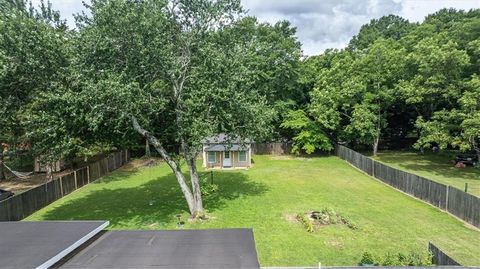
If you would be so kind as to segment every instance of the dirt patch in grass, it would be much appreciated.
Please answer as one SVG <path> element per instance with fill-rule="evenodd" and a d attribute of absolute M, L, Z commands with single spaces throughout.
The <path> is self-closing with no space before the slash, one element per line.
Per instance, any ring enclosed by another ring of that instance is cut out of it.
<path fill-rule="evenodd" d="M 325 245 L 330 246 L 339 250 L 343 249 L 344 247 L 343 243 L 336 240 L 327 240 L 329 241 L 324 241 Z"/>
<path fill-rule="evenodd" d="M 147 167 L 151 167 L 159 165 L 162 161 L 162 159 L 158 158 L 140 158 L 138 159 L 134 159 L 129 162 L 122 167 L 121 169 L 125 171 L 134 171 L 140 169 L 138 168 Z"/>
<path fill-rule="evenodd" d="M 23 179 L 17 178 L 12 176 L 5 180 L 0 182 L 0 189 L 11 191 L 16 194 L 19 194 L 41 185 L 46 182 L 46 173 L 37 173 Z M 149 167 L 158 165 L 163 159 L 157 158 L 142 158 L 140 159 L 134 159 L 122 167 L 121 169 L 127 171 L 133 171 L 138 169 L 142 167 Z M 54 174 L 54 178 L 61 177 L 70 173 L 74 170 L 71 169 L 67 169 L 65 170 Z"/>
<path fill-rule="evenodd" d="M 286 214 L 285 216 L 285 220 L 287 220 L 289 222 L 294 223 L 298 222 L 297 218 L 297 214 Z"/>
<path fill-rule="evenodd" d="M 297 214 L 295 218 L 297 221 L 301 223 L 308 232 L 315 232 L 323 226 L 330 225 L 338 225 L 336 224 L 344 225 L 353 230 L 357 230 L 358 229 L 357 225 L 350 220 L 346 217 L 336 212 L 330 208 L 325 208 L 320 211 L 311 211 Z"/>
<path fill-rule="evenodd" d="M 273 160 L 301 160 L 308 161 L 311 159 L 309 158 L 299 156 L 291 155 L 274 155 L 270 157 Z"/>
<path fill-rule="evenodd" d="M 22 179 L 12 176 L 8 178 L 8 179 L 4 181 L 0 181 L 0 189 L 11 191 L 15 194 L 19 194 L 36 187 L 46 182 L 46 173 L 37 173 Z M 54 174 L 54 178 L 61 177 L 72 172 L 71 168 Z"/>

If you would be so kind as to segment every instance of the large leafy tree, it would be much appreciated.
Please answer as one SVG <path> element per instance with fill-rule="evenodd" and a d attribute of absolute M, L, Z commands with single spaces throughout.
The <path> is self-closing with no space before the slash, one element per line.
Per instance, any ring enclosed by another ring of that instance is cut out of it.
<path fill-rule="evenodd" d="M 28 142 L 25 137 L 25 124 L 29 119 L 28 109 L 39 94 L 55 90 L 69 83 L 67 79 L 69 62 L 69 53 L 65 44 L 68 34 L 65 23 L 59 19 L 59 13 L 52 10 L 51 5 L 42 1 L 38 9 L 23 0 L 0 0 L 0 101 L 0 142 L 7 143 L 14 149 L 20 144 Z M 2 171 L 3 165 L 0 165 L 0 179 L 4 177 Z"/>
<path fill-rule="evenodd" d="M 155 148 L 171 168 L 180 186 L 192 217 L 201 217 L 204 213 L 196 162 L 201 150 L 201 139 L 219 132 L 229 133 L 232 139 L 237 138 L 241 139 L 263 137 L 271 131 L 269 123 L 273 116 L 267 84 L 274 85 L 272 81 L 282 77 L 277 74 L 268 75 L 265 65 L 257 63 L 262 59 L 280 63 L 290 58 L 291 51 L 270 42 L 278 35 L 285 37 L 293 34 L 286 25 L 275 26 L 271 32 L 264 29 L 269 25 L 259 25 L 252 19 L 242 19 L 243 13 L 240 2 L 235 0 L 221 1 L 195 0 L 150 1 L 98 0 L 87 6 L 92 16 L 78 16 L 78 31 L 74 44 L 75 58 L 73 71 L 77 77 L 77 83 L 59 95 L 46 95 L 39 102 L 39 107 L 49 105 L 55 113 L 35 113 L 35 130 L 49 130 L 50 134 L 39 132 L 32 134 L 39 141 L 43 141 L 44 149 L 48 151 L 49 135 L 64 139 L 66 148 L 72 143 L 76 145 L 76 151 L 94 141 L 119 146 L 135 138 L 132 131 L 146 138 Z M 58 119 L 61 115 L 69 115 L 54 128 L 45 128 Z M 182 171 L 182 161 L 188 168 L 188 178 Z"/>
<path fill-rule="evenodd" d="M 321 126 L 330 133 L 334 140 L 372 145 L 375 153 L 380 137 L 395 143 L 405 137 L 420 137 L 418 145 L 430 145 L 433 140 L 426 130 L 430 128 L 432 122 L 449 122 L 439 118 L 452 117 L 460 121 L 464 117 L 459 114 L 461 99 L 464 95 L 466 82 L 477 75 L 480 69 L 479 62 L 478 37 L 480 32 L 480 21 L 479 10 L 459 11 L 452 9 L 444 9 L 427 17 L 422 24 L 411 24 L 398 16 L 386 16 L 363 26 L 358 34 L 351 41 L 347 49 L 339 51 L 326 51 L 322 56 L 309 58 L 304 64 L 307 68 L 301 77 L 307 87 L 313 88 L 311 95 L 310 113 Z M 463 145 L 473 145 L 470 140 L 463 138 Z"/>
<path fill-rule="evenodd" d="M 421 130 L 421 135 L 415 146 L 418 148 L 423 147 L 428 147 L 435 143 L 441 148 L 444 149 L 450 146 L 457 148 L 463 151 L 470 150 L 474 150 L 480 159 L 480 78 L 475 74 L 470 80 L 463 85 L 462 89 L 462 93 L 455 108 L 451 110 L 443 110 L 435 112 L 433 116 L 430 120 L 426 120 L 421 117 L 417 120 L 417 127 Z"/>
<path fill-rule="evenodd" d="M 352 38 L 349 43 L 348 48 L 352 50 L 361 50 L 366 49 L 378 39 L 382 38 L 387 39 L 399 40 L 406 35 L 415 28 L 415 24 L 411 23 L 407 20 L 399 16 L 395 15 L 387 15 L 389 16 L 384 16 L 378 19 L 372 19 L 369 23 L 362 26 L 359 33 Z"/>
<path fill-rule="evenodd" d="M 287 112 L 283 121 L 280 127 L 292 130 L 294 133 L 293 140 L 292 153 L 299 154 L 303 152 L 307 154 L 311 154 L 318 150 L 327 151 L 331 151 L 333 147 L 329 137 L 321 127 L 320 125 L 310 118 L 304 110 L 298 109 L 300 110 L 291 110 Z"/>
<path fill-rule="evenodd" d="M 438 36 L 428 37 L 423 39 L 414 46 L 412 51 L 408 56 L 408 65 L 411 76 L 399 83 L 398 88 L 407 104 L 411 105 L 419 115 L 427 119 L 432 116 L 435 111 L 448 107 L 455 103 L 459 96 L 459 90 L 462 76 L 469 63 L 469 58 L 466 52 L 460 49 L 454 41 L 443 38 Z"/>
<path fill-rule="evenodd" d="M 386 40 L 381 38 L 376 41 L 362 54 L 352 56 L 352 52 L 344 52 L 344 55 L 334 62 L 331 68 L 326 70 L 312 93 L 312 102 L 310 108 L 312 113 L 322 127 L 328 130 L 340 130 L 339 135 L 341 140 L 355 140 L 363 144 L 372 145 L 374 155 L 376 155 L 382 131 L 387 127 L 387 119 L 389 111 L 396 100 L 395 87 L 397 81 L 401 78 L 405 62 L 404 60 L 406 53 L 399 43 L 391 39 Z"/>

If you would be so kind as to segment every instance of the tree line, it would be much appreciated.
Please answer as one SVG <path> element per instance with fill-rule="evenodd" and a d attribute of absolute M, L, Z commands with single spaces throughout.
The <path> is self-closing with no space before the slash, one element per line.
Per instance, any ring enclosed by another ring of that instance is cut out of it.
<path fill-rule="evenodd" d="M 422 23 L 411 23 L 398 16 L 391 15 L 376 19 L 361 27 L 359 33 L 351 39 L 347 47 L 341 50 L 335 49 L 325 51 L 322 55 L 310 57 L 301 62 L 304 69 L 301 80 L 308 89 L 309 100 L 287 113 L 282 126 L 294 132 L 295 150 L 303 150 L 308 153 L 318 149 L 328 150 L 332 148 L 332 143 L 346 143 L 371 147 L 375 156 L 382 141 L 396 142 L 411 138 L 415 141 L 414 147 L 421 150 L 434 146 L 443 149 L 450 147 L 462 150 L 475 150 L 480 155 L 480 19 L 480 10 L 460 11 L 452 9 L 444 9 L 426 17 Z"/>
<path fill-rule="evenodd" d="M 201 151 L 201 139 L 220 133 L 229 133 L 231 139 L 263 141 L 293 140 L 293 152 L 309 154 L 319 150 L 330 151 L 335 143 L 371 146 L 376 153 L 381 142 L 415 136 L 419 148 L 437 145 L 443 148 L 450 146 L 479 151 L 480 121 L 480 84 L 478 76 L 480 65 L 480 14 L 478 10 L 467 11 L 442 10 L 427 17 L 423 24 L 411 23 L 397 16 L 386 16 L 364 25 L 345 49 L 328 50 L 320 56 L 303 57 L 300 43 L 295 36 L 296 29 L 286 20 L 273 24 L 260 22 L 246 13 L 239 0 L 210 1 L 206 0 L 94 0 L 84 6 L 89 11 L 75 15 L 76 27 L 72 30 L 47 1 L 36 7 L 24 0 L 0 0 L 0 142 L 8 144 L 12 148 L 27 149 L 47 163 L 58 159 L 92 155 L 104 151 L 135 146 L 148 141 L 171 168 L 185 197 L 192 217 L 202 217 L 204 213 L 196 161 Z"/>

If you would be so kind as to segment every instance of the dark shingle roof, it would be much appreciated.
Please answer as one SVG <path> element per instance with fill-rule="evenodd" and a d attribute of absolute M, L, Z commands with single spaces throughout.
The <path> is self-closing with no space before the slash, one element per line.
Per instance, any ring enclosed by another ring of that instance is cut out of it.
<path fill-rule="evenodd" d="M 237 144 L 230 146 L 226 145 L 222 145 L 216 144 L 217 145 L 210 146 L 205 149 L 205 151 L 209 152 L 210 151 L 224 151 L 228 150 L 233 151 L 243 151 L 248 149 L 245 147 L 243 147 Z"/>
<path fill-rule="evenodd" d="M 242 143 L 242 142 L 247 144 L 251 143 L 251 140 L 249 139 L 244 139 L 243 141 L 239 138 L 233 138 L 228 136 L 230 135 L 223 133 L 221 133 L 215 136 L 208 137 L 202 140 L 201 142 L 205 144 L 226 144 L 224 143 L 238 144 Z"/>

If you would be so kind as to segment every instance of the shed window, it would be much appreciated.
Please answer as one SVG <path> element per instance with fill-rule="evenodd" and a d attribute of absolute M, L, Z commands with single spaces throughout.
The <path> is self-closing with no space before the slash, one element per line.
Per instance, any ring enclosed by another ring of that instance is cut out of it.
<path fill-rule="evenodd" d="M 216 163 L 216 152 L 208 152 L 208 163 Z"/>
<path fill-rule="evenodd" d="M 245 162 L 247 161 L 246 152 L 247 151 L 239 151 L 239 155 L 238 156 L 239 162 Z"/>

